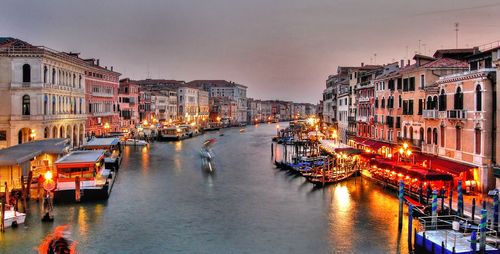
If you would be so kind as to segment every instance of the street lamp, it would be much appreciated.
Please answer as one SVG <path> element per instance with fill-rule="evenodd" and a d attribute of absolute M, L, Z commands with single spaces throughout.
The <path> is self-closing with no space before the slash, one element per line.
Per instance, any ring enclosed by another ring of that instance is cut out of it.
<path fill-rule="evenodd" d="M 399 148 L 399 155 L 401 162 L 402 160 L 403 159 L 409 159 L 412 154 L 412 152 L 410 148 L 409 149 L 409 145 L 405 142 L 402 147 Z"/>

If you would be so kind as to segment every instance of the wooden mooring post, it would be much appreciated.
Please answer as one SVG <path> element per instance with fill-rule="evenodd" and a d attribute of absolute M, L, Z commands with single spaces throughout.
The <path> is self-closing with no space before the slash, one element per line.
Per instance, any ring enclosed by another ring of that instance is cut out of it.
<path fill-rule="evenodd" d="M 403 221 L 403 209 L 404 191 L 404 184 L 403 180 L 400 180 L 399 183 L 399 191 L 398 195 L 399 201 L 399 212 L 398 225 L 398 229 L 401 230 Z"/>

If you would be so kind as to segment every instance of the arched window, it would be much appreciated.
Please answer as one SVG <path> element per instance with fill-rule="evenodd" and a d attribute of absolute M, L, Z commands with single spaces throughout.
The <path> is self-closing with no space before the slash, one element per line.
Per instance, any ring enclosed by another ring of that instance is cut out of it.
<path fill-rule="evenodd" d="M 79 83 L 78 83 L 80 90 L 82 87 L 82 77 L 83 76 L 79 75 Z"/>
<path fill-rule="evenodd" d="M 73 79 L 72 86 L 75 87 L 76 87 L 76 76 L 77 75 L 73 74 Z"/>
<path fill-rule="evenodd" d="M 56 71 L 54 67 L 52 70 L 52 75 L 51 79 L 52 77 L 52 82 L 50 83 L 55 84 L 56 84 Z"/>
<path fill-rule="evenodd" d="M 482 86 L 478 85 L 476 87 L 476 111 L 482 111 L 482 94 L 481 87 Z"/>
<path fill-rule="evenodd" d="M 77 114 L 77 107 L 76 98 L 73 98 L 73 112 L 71 113 L 76 114 Z"/>
<path fill-rule="evenodd" d="M 455 94 L 454 97 L 454 109 L 463 109 L 463 93 L 461 88 L 459 87 L 458 86 Z"/>
<path fill-rule="evenodd" d="M 412 141 L 413 139 L 413 128 L 411 125 L 409 128 L 409 137 Z"/>
<path fill-rule="evenodd" d="M 432 133 L 431 128 L 428 128 L 427 131 L 427 136 L 426 134 L 427 138 L 427 144 L 431 144 L 432 142 Z"/>
<path fill-rule="evenodd" d="M 402 137 L 407 138 L 407 128 L 405 125 L 403 129 L 404 130 L 403 133 L 404 136 Z"/>
<path fill-rule="evenodd" d="M 57 113 L 56 110 L 56 97 L 54 96 L 52 96 L 52 114 L 56 114 Z"/>
<path fill-rule="evenodd" d="M 49 128 L 47 127 L 45 127 L 44 132 L 44 138 L 49 138 Z"/>
<path fill-rule="evenodd" d="M 429 110 L 433 109 L 433 105 L 432 102 L 433 104 L 432 98 L 433 97 L 429 96 L 428 95 L 426 105 L 426 109 Z"/>
<path fill-rule="evenodd" d="M 482 144 L 481 139 L 481 130 L 478 128 L 476 128 L 475 131 L 475 153 L 477 154 L 481 154 L 481 148 Z"/>
<path fill-rule="evenodd" d="M 441 92 L 439 96 L 439 111 L 446 111 L 446 97 L 445 90 L 443 89 L 441 89 Z"/>
<path fill-rule="evenodd" d="M 31 82 L 31 66 L 29 64 L 25 64 L 22 66 L 23 82 Z"/>
<path fill-rule="evenodd" d="M 441 147 L 445 147 L 445 128 L 446 127 L 442 126 L 440 128 L 440 135 L 441 141 L 440 143 Z"/>
<path fill-rule="evenodd" d="M 433 131 L 433 141 L 434 145 L 437 145 L 438 143 L 438 133 L 437 128 L 434 128 Z"/>
<path fill-rule="evenodd" d="M 43 109 L 44 111 L 44 115 L 47 115 L 48 107 L 48 96 L 46 95 L 44 95 L 44 105 Z"/>
<path fill-rule="evenodd" d="M 47 66 L 44 66 L 43 81 L 45 83 L 49 82 L 48 81 L 48 70 Z"/>
<path fill-rule="evenodd" d="M 434 96 L 433 99 L 433 103 L 432 101 L 433 108 L 431 109 L 437 110 L 438 108 L 438 96 Z"/>
<path fill-rule="evenodd" d="M 82 98 L 80 98 L 79 101 L 79 114 L 82 114 Z"/>
<path fill-rule="evenodd" d="M 22 98 L 22 115 L 30 115 L 30 96 L 28 95 L 24 95 Z"/>

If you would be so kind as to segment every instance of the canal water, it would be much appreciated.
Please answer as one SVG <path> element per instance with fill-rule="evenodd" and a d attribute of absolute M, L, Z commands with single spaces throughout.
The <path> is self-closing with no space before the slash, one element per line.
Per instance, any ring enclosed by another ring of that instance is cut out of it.
<path fill-rule="evenodd" d="M 407 253 L 406 220 L 400 236 L 397 228 L 398 204 L 395 193 L 383 189 L 378 185 L 365 178 L 360 177 L 325 188 L 316 190 L 304 178 L 290 175 L 275 168 L 271 160 L 270 150 L 271 138 L 276 132 L 275 125 L 247 126 L 245 133 L 236 129 L 226 129 L 179 142 L 154 143 L 149 148 L 127 147 L 121 168 L 110 199 L 104 202 L 55 206 L 55 223 L 41 224 L 40 219 L 40 203 L 30 202 L 30 215 L 25 225 L 14 229 L 8 228 L 0 237 L 0 253 L 33 253 L 39 241 L 57 225 L 69 224 L 80 253 Z M 213 148 L 216 158 L 216 175 L 203 174 L 198 150 L 207 138 L 216 138 L 217 142 Z"/>

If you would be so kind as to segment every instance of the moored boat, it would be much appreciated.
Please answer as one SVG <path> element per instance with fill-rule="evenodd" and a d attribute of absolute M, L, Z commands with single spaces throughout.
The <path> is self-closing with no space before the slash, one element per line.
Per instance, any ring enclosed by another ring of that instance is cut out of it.
<path fill-rule="evenodd" d="M 168 126 L 170 127 L 165 127 L 162 129 L 160 131 L 159 139 L 168 141 L 169 140 L 180 140 L 185 139 L 189 137 L 189 133 L 187 129 L 187 128 L 179 126 Z"/>
<path fill-rule="evenodd" d="M 55 162 L 56 172 L 56 188 L 54 191 L 54 202 L 92 201 L 107 199 L 111 192 L 116 175 L 104 167 L 105 150 L 89 150 L 87 151 L 75 151 L 66 155 Z"/>
<path fill-rule="evenodd" d="M 124 141 L 124 145 L 129 146 L 146 146 L 150 144 L 146 141 L 137 139 L 128 139 Z"/>
<path fill-rule="evenodd" d="M 25 222 L 26 215 L 27 214 L 16 211 L 15 211 L 13 206 L 10 206 L 10 209 L 4 211 L 4 226 L 5 228 L 10 227 L 14 227 Z"/>

